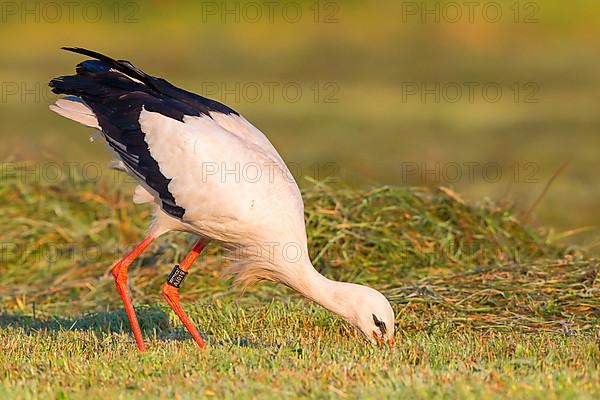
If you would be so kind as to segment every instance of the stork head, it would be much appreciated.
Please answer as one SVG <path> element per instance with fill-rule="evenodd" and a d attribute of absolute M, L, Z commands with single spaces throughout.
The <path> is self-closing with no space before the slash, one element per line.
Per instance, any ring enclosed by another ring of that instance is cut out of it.
<path fill-rule="evenodd" d="M 345 310 L 340 314 L 349 322 L 371 343 L 381 345 L 394 343 L 394 312 L 389 302 L 384 295 L 374 289 L 360 285 L 343 283 L 345 295 L 349 296 L 346 300 Z"/>
<path fill-rule="evenodd" d="M 389 302 L 383 294 L 376 290 L 369 287 L 357 284 L 331 280 L 318 273 L 310 263 L 300 274 L 296 269 L 285 278 L 284 283 L 330 311 L 336 313 L 347 321 L 371 343 L 381 345 L 394 344 L 394 312 Z"/>

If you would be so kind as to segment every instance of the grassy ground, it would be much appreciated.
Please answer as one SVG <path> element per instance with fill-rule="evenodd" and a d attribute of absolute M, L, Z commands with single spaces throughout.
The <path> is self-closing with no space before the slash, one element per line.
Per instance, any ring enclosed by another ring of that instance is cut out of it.
<path fill-rule="evenodd" d="M 470 205 L 449 189 L 405 189 L 386 187 L 361 191 L 314 185 L 304 191 L 311 254 L 317 268 L 330 277 L 369 284 L 383 291 L 391 300 L 396 313 L 396 346 L 382 350 L 366 345 L 345 322 L 281 287 L 265 283 L 249 289 L 242 297 L 217 278 L 224 261 L 218 246 L 211 246 L 193 269 L 182 290 L 182 302 L 211 345 L 199 350 L 159 295 L 160 286 L 173 265 L 188 249 L 193 239 L 185 235 L 171 235 L 160 240 L 131 268 L 130 287 L 149 347 L 148 353 L 138 355 L 119 299 L 108 272 L 113 260 L 141 239 L 149 210 L 131 205 L 127 188 L 103 181 L 96 183 L 77 179 L 51 184 L 23 183 L 16 175 L 0 179 L 2 205 L 2 283 L 0 287 L 0 394 L 4 398 L 150 398 L 279 398 L 283 397 L 344 398 L 369 397 L 399 398 L 594 398 L 600 394 L 600 308 L 598 260 L 587 257 L 575 248 L 565 248 L 521 221 L 521 216 L 509 206 L 484 201 Z"/>
<path fill-rule="evenodd" d="M 58 321 L 16 317 L 4 322 L 0 337 L 4 350 L 1 356 L 3 368 L 3 397 L 84 398 L 90 396 L 107 398 L 132 397 L 195 398 L 212 395 L 218 398 L 344 397 L 425 398 L 592 398 L 598 395 L 598 338 L 589 332 L 568 333 L 539 330 L 528 332 L 492 328 L 478 329 L 465 322 L 448 321 L 435 309 L 396 308 L 405 311 L 397 318 L 402 329 L 394 349 L 378 349 L 367 346 L 347 327 L 320 309 L 295 301 L 277 302 L 241 309 L 232 303 L 200 304 L 187 307 L 192 317 L 208 335 L 211 343 L 206 350 L 199 350 L 182 330 L 174 327 L 173 316 L 159 307 L 138 309 L 149 339 L 150 350 L 144 354 L 137 354 L 130 334 L 119 331 L 118 326 L 127 324 L 124 314 L 115 312 Z"/>

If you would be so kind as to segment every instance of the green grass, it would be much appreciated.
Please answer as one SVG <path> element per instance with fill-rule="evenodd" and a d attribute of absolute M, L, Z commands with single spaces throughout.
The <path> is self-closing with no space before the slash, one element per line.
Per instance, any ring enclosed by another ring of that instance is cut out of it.
<path fill-rule="evenodd" d="M 310 183 L 304 193 L 311 255 L 317 268 L 329 277 L 368 284 L 382 290 L 392 302 L 396 313 L 396 345 L 385 350 L 367 345 L 344 321 L 278 285 L 263 284 L 250 288 L 241 296 L 218 277 L 224 262 L 219 246 L 211 245 L 194 266 L 182 290 L 182 303 L 210 345 L 199 350 L 160 296 L 160 287 L 173 264 L 183 256 L 194 240 L 186 234 L 164 236 L 131 268 L 130 285 L 149 351 L 139 355 L 109 271 L 111 264 L 142 237 L 149 215 L 147 208 L 132 205 L 126 185 L 88 182 L 78 179 L 53 184 L 22 182 L 17 175 L 0 178 L 2 264 L 0 294 L 0 395 L 4 398 L 201 398 L 279 398 L 283 397 L 348 398 L 594 398 L 600 394 L 600 308 L 598 260 L 554 242 L 537 228 L 523 223 L 516 209 L 484 200 L 476 204 L 465 203 L 458 194 L 446 188 L 435 189 L 382 187 L 360 191 Z"/>
<path fill-rule="evenodd" d="M 212 395 L 218 398 L 344 397 L 425 398 L 591 398 L 598 393 L 598 339 L 589 333 L 566 334 L 541 331 L 530 333 L 489 329 L 481 330 L 462 323 L 440 320 L 434 309 L 426 314 L 405 311 L 399 318 L 399 323 L 416 322 L 421 328 L 401 329 L 394 349 L 378 349 L 366 345 L 346 326 L 322 310 L 297 301 L 286 302 L 276 301 L 243 309 L 232 303 L 187 305 L 192 317 L 210 337 L 210 344 L 204 351 L 196 347 L 164 308 L 138 309 L 149 340 L 149 352 L 138 354 L 131 336 L 120 329 L 128 324 L 122 312 L 105 313 L 59 322 L 18 317 L 3 323 L 0 339 L 5 350 L 2 355 L 4 394 L 13 397 L 58 397 L 63 393 L 73 398 L 96 397 L 132 397 L 195 398 Z"/>

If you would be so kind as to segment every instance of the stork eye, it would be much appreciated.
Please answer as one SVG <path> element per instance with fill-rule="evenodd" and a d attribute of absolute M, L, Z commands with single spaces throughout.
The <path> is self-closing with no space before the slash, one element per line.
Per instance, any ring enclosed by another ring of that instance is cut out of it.
<path fill-rule="evenodd" d="M 386 334 L 387 330 L 386 324 L 381 320 L 379 320 L 375 314 L 372 314 L 373 320 L 376 327 L 378 327 L 381 332 L 382 336 L 383 336 Z"/>

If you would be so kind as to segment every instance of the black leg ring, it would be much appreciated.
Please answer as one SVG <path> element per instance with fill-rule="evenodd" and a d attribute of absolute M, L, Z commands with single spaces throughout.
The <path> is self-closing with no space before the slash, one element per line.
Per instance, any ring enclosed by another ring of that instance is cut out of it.
<path fill-rule="evenodd" d="M 188 273 L 180 268 L 179 265 L 175 265 L 175 266 L 169 275 L 166 282 L 170 285 L 176 288 L 180 288 L 180 287 Z"/>

